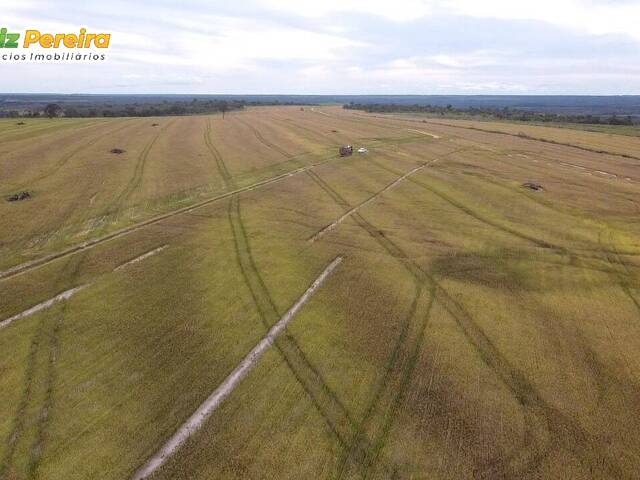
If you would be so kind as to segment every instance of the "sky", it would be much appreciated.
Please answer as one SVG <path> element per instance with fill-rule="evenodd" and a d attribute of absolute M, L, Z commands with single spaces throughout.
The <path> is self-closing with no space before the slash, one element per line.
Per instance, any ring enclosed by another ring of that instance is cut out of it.
<path fill-rule="evenodd" d="M 111 44 L 104 62 L 53 62 L 45 63 L 0 61 L 4 81 L 0 90 L 9 93 L 165 93 L 210 94 L 571 94 L 597 95 L 640 94 L 640 0 L 382 0 L 138 0 L 120 1 L 0 0 L 3 27 L 20 33 L 29 28 L 51 33 L 77 33 L 81 27 L 95 33 L 111 33 Z"/>

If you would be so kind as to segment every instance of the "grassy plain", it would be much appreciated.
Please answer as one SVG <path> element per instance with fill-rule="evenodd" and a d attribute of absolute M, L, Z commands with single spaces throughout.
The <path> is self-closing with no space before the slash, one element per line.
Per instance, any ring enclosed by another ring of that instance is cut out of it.
<path fill-rule="evenodd" d="M 561 122 L 557 122 L 523 121 L 508 119 L 501 120 L 494 117 L 487 117 L 465 114 L 452 114 L 442 115 L 427 113 L 416 113 L 396 113 L 384 114 L 389 117 L 427 119 L 438 119 L 442 120 L 451 119 L 455 121 L 469 121 L 476 125 L 481 125 L 485 123 L 515 126 L 523 126 L 526 128 L 534 126 L 543 127 L 547 127 L 555 129 L 568 129 L 617 135 L 640 136 L 640 128 L 636 125 L 618 125 L 579 123 Z"/>
<path fill-rule="evenodd" d="M 289 324 L 285 333 L 205 424 L 153 479 L 208 479 L 215 478 L 446 479 L 635 478 L 640 467 L 640 246 L 639 237 L 640 143 L 630 136 L 543 127 L 386 117 L 347 112 L 335 107 L 268 107 L 217 116 L 91 120 L 31 120 L 18 127 L 15 121 L 0 121 L 0 189 L 3 197 L 24 189 L 34 192 L 30 200 L 0 203 L 0 271 L 52 254 L 51 260 L 0 278 L 0 321 L 80 284 L 87 286 L 72 298 L 0 329 L 0 479 L 127 479 L 181 425 L 337 255 L 345 256 L 342 264 Z M 372 196 L 372 200 L 313 243 L 308 240 L 320 230 Z M 338 159 L 337 146 L 347 143 L 367 146 L 369 154 Z M 55 253 L 124 228 L 123 235 L 59 256 Z M 230 193 L 293 170 L 296 174 L 235 194 Z M 115 271 L 116 267 L 164 245 L 159 253 Z M 428 164 L 391 189 L 381 191 L 404 174 L 422 164 Z M 535 192 L 521 187 L 526 180 L 540 183 L 545 190 Z M 169 212 L 177 213 L 135 229 L 136 224 Z"/>

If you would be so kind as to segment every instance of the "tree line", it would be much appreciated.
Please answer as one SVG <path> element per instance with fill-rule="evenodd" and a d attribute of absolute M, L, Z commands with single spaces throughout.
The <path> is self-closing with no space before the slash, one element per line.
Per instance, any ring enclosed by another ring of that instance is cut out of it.
<path fill-rule="evenodd" d="M 342 106 L 346 109 L 359 110 L 374 113 L 423 113 L 445 117 L 480 117 L 488 119 L 549 123 L 548 122 L 613 125 L 640 125 L 640 120 L 631 116 L 605 115 L 579 115 L 543 113 L 515 109 L 507 107 L 499 109 L 471 107 L 467 108 L 456 108 L 451 105 L 443 106 L 424 105 L 416 104 L 412 105 L 396 104 L 363 104 L 351 102 Z"/>
<path fill-rule="evenodd" d="M 162 102 L 152 103 L 147 102 L 143 103 L 115 104 L 106 103 L 102 104 L 63 104 L 51 103 L 40 106 L 33 106 L 19 110 L 14 109 L 6 110 L 0 110 L 0 117 L 20 118 L 25 117 L 29 118 L 46 117 L 50 118 L 59 117 L 81 118 L 102 117 L 141 117 L 191 115 L 201 114 L 222 113 L 223 115 L 227 112 L 241 110 L 248 106 L 283 105 L 298 105 L 292 102 L 269 102 L 230 100 L 203 100 L 195 99 L 188 101 L 181 100 L 177 101 L 163 100 Z"/>

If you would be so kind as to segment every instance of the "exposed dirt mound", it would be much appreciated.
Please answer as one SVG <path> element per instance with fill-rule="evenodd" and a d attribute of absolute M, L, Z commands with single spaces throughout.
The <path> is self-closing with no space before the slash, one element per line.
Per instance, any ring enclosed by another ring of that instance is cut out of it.
<path fill-rule="evenodd" d="M 12 202 L 20 201 L 28 199 L 32 196 L 30 192 L 26 191 L 22 191 L 8 197 L 7 196 L 7 201 Z"/>
<path fill-rule="evenodd" d="M 121 154 L 125 153 L 125 150 L 117 148 L 113 148 L 115 149 L 110 150 L 110 153 L 115 154 Z"/>
<path fill-rule="evenodd" d="M 545 189 L 540 184 L 533 182 L 526 182 L 522 184 L 522 187 L 525 188 L 535 191 L 542 191 Z"/>

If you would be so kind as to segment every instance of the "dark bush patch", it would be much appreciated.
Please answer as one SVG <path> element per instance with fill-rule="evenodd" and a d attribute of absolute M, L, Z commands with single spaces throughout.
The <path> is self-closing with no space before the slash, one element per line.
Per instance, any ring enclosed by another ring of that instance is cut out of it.
<path fill-rule="evenodd" d="M 32 196 L 30 192 L 26 191 L 22 191 L 7 197 L 7 201 L 12 202 L 20 201 L 28 199 Z"/>
<path fill-rule="evenodd" d="M 117 148 L 115 148 L 111 150 L 110 149 L 110 153 L 115 154 L 120 154 L 125 153 L 125 150 Z"/>
<path fill-rule="evenodd" d="M 527 188 L 531 190 L 538 191 L 543 191 L 544 189 L 541 185 L 533 182 L 526 182 L 522 184 L 523 189 L 524 188 Z"/>

